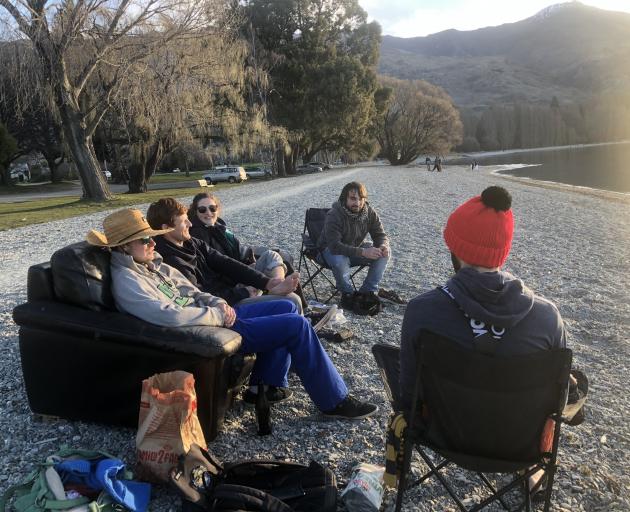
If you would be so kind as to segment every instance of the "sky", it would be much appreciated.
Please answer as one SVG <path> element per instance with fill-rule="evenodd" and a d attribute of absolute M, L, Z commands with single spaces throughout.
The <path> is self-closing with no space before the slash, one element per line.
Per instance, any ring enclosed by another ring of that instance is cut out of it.
<path fill-rule="evenodd" d="M 390 0 L 359 0 L 359 4 L 367 11 L 370 21 L 375 20 L 380 23 L 384 34 L 402 37 L 424 36 L 448 29 L 468 30 L 514 22 L 530 17 L 546 7 L 562 2 L 551 0 Z M 630 0 L 582 0 L 581 3 L 608 10 L 630 12 Z"/>

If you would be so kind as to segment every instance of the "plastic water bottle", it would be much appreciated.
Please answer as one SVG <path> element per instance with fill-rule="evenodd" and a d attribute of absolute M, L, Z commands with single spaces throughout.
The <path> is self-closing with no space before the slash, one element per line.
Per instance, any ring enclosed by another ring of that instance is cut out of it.
<path fill-rule="evenodd" d="M 354 467 L 351 479 L 341 495 L 346 507 L 349 512 L 378 512 L 381 506 L 383 497 L 383 478 L 385 467 L 365 463 L 361 463 Z"/>
<path fill-rule="evenodd" d="M 272 433 L 271 416 L 271 411 L 270 406 L 262 380 L 258 385 L 258 390 L 255 408 L 258 427 L 258 434 L 262 436 L 265 435 L 269 435 Z"/>

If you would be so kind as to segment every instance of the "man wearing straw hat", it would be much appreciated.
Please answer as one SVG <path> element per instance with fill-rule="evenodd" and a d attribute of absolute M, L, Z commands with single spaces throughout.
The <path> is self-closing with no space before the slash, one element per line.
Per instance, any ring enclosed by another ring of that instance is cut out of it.
<path fill-rule="evenodd" d="M 168 233 L 172 229 L 152 229 L 139 210 L 125 208 L 106 217 L 103 222 L 104 233 L 92 230 L 86 235 L 89 244 L 112 248 L 111 260 L 112 292 L 118 309 L 154 324 L 164 326 L 202 325 L 231 328 L 242 336 L 241 351 L 258 354 L 250 380 L 252 384 L 265 383 L 267 397 L 273 402 L 283 401 L 291 396 L 287 379 L 289 367 L 293 366 L 312 400 L 325 415 L 338 418 L 359 419 L 373 415 L 378 409 L 376 405 L 358 400 L 349 394 L 346 385 L 327 355 L 307 319 L 298 314 L 296 305 L 287 299 L 231 307 L 224 300 L 200 291 L 177 270 L 162 262 L 162 257 L 154 250 L 155 244 L 152 237 Z M 249 402 L 255 401 L 258 387 L 250 386 L 245 398 Z"/>

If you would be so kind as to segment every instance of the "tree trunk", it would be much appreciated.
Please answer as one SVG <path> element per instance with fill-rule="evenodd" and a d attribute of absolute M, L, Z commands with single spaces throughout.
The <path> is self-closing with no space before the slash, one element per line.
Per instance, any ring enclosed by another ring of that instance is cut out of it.
<path fill-rule="evenodd" d="M 144 167 L 144 171 L 145 191 L 146 191 L 148 182 L 153 175 L 156 171 L 158 166 L 162 159 L 164 154 L 164 145 L 161 140 L 151 146 L 150 152 L 145 161 Z"/>
<path fill-rule="evenodd" d="M 84 200 L 107 201 L 112 199 L 105 177 L 101 171 L 92 144 L 91 137 L 86 134 L 85 124 L 82 118 L 82 113 L 70 105 L 70 101 L 57 100 L 62 122 L 62 127 L 66 142 L 78 171 L 82 183 Z"/>
<path fill-rule="evenodd" d="M 287 175 L 286 169 L 284 163 L 284 149 L 276 149 L 275 152 L 275 157 L 276 171 L 278 175 L 282 177 L 286 177 Z"/>
<path fill-rule="evenodd" d="M 53 183 L 57 183 L 61 181 L 61 177 L 60 177 L 58 172 L 58 168 L 62 160 L 58 162 L 57 161 L 58 156 L 55 153 L 51 153 L 47 151 L 42 152 L 42 153 L 48 165 L 50 171 L 51 181 Z"/>
<path fill-rule="evenodd" d="M 7 164 L 6 169 L 1 163 L 0 165 L 0 185 L 5 186 L 12 186 L 15 184 L 11 181 L 10 176 L 10 172 Z"/>
<path fill-rule="evenodd" d="M 140 162 L 136 163 L 132 163 L 129 168 L 128 192 L 133 194 L 136 193 L 143 193 L 147 191 L 147 186 L 146 181 L 144 177 L 144 162 Z"/>

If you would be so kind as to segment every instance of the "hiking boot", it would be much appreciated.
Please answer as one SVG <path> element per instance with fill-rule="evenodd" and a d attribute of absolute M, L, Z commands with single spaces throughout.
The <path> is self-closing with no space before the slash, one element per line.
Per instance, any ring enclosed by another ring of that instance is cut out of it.
<path fill-rule="evenodd" d="M 367 402 L 362 402 L 350 395 L 349 395 L 333 409 L 328 411 L 323 411 L 323 415 L 327 417 L 343 419 L 352 419 L 356 420 L 366 418 L 375 414 L 378 410 L 378 405 Z"/>
<path fill-rule="evenodd" d="M 339 303 L 339 307 L 346 310 L 351 311 L 354 309 L 355 301 L 355 293 L 351 292 L 349 293 L 343 292 Z"/>
<path fill-rule="evenodd" d="M 275 404 L 283 402 L 287 400 L 291 397 L 293 393 L 290 389 L 281 387 L 269 386 L 265 392 L 267 396 L 267 399 L 271 404 Z M 257 393 L 254 393 L 251 389 L 247 389 L 242 397 L 243 401 L 248 404 L 255 405 L 257 400 Z"/>
<path fill-rule="evenodd" d="M 354 312 L 359 315 L 369 315 L 373 316 L 382 311 L 382 304 L 378 296 L 375 292 L 359 292 L 355 299 Z"/>

